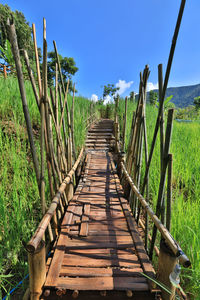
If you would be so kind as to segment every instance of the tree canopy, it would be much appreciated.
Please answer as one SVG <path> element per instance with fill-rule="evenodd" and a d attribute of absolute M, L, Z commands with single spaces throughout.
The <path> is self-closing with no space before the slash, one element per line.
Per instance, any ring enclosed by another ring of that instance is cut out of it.
<path fill-rule="evenodd" d="M 78 67 L 77 67 L 75 62 L 73 58 L 71 57 L 63 57 L 63 56 L 59 54 L 59 59 L 61 67 L 62 74 L 64 82 L 65 84 L 69 78 L 70 83 L 69 86 L 69 91 L 71 91 L 73 90 L 72 83 L 72 75 L 73 75 L 78 71 Z M 57 60 L 56 55 L 54 51 L 48 53 L 48 81 L 49 85 L 52 85 L 55 78 L 55 72 L 56 64 Z"/>
<path fill-rule="evenodd" d="M 4 4 L 6 5 L 0 4 L 0 46 L 4 48 L 5 49 L 6 40 L 9 40 L 9 38 L 7 30 L 7 19 L 12 16 L 13 16 L 15 24 L 18 41 L 19 49 L 26 49 L 28 53 L 30 59 L 33 59 L 33 44 L 31 36 L 32 29 L 31 28 L 23 13 L 17 10 L 13 12 L 7 4 Z"/>
<path fill-rule="evenodd" d="M 158 98 L 158 94 L 152 90 L 149 92 L 149 101 L 150 105 L 155 106 L 157 104 Z"/>
<path fill-rule="evenodd" d="M 199 110 L 200 108 L 200 95 L 199 97 L 195 97 L 194 99 L 194 103 L 196 110 Z"/>
<path fill-rule="evenodd" d="M 114 96 L 119 89 L 119 87 L 116 87 L 116 89 L 114 84 L 107 84 L 109 85 L 104 85 L 103 95 L 103 99 L 104 98 L 109 95 Z"/>

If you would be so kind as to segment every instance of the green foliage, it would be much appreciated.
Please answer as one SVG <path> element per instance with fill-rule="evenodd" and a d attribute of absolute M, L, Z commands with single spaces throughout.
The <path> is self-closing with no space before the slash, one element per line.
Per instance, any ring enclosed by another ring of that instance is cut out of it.
<path fill-rule="evenodd" d="M 6 24 L 9 17 L 13 16 L 15 24 L 18 41 L 19 49 L 26 49 L 29 55 L 30 59 L 33 59 L 33 43 L 31 38 L 31 34 L 32 30 L 23 13 L 19 11 L 16 10 L 15 12 L 11 11 L 10 7 L 6 4 L 5 5 L 1 4 L 0 5 L 0 46 L 4 48 L 7 39 L 8 41 L 9 39 Z"/>
<path fill-rule="evenodd" d="M 11 45 L 9 41 L 9 40 L 6 39 L 4 47 L 0 46 L 0 58 L 3 59 L 6 64 L 13 66 L 14 64 L 14 59 L 12 54 Z"/>
<path fill-rule="evenodd" d="M 149 92 L 149 101 L 150 105 L 155 106 L 156 106 L 158 99 L 158 94 L 152 90 Z"/>
<path fill-rule="evenodd" d="M 130 100 L 134 101 L 135 99 L 135 94 L 133 90 L 131 93 L 130 91 Z"/>
<path fill-rule="evenodd" d="M 195 108 L 195 106 L 191 106 L 193 105 L 189 106 L 185 108 L 180 108 L 176 110 L 176 119 L 191 120 L 199 120 L 199 117 L 200 111 Z"/>
<path fill-rule="evenodd" d="M 194 100 L 194 104 L 196 109 L 199 110 L 200 108 L 200 95 L 199 97 L 195 97 Z"/>
<path fill-rule="evenodd" d="M 71 91 L 73 90 L 72 77 L 78 70 L 78 68 L 73 58 L 71 57 L 61 57 L 63 56 L 59 54 L 59 58 L 64 82 L 66 85 L 66 83 L 69 78 L 70 82 L 69 87 L 69 91 Z M 49 85 L 53 85 L 53 81 L 55 78 L 55 71 L 56 61 L 57 63 L 56 55 L 54 51 L 48 53 L 48 81 Z M 59 81 L 60 83 L 60 78 Z"/>
<path fill-rule="evenodd" d="M 103 99 L 104 98 L 109 95 L 114 96 L 119 89 L 119 86 L 117 89 L 114 84 L 107 84 L 109 85 L 104 85 L 103 95 Z"/>

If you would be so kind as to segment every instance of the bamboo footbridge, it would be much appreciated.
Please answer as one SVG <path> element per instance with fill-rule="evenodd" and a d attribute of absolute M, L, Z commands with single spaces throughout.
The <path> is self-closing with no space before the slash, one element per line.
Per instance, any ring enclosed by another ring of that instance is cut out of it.
<path fill-rule="evenodd" d="M 117 175 L 112 153 L 105 150 L 110 148 L 110 142 L 112 138 L 113 130 L 113 122 L 105 119 L 92 127 L 88 134 L 87 146 L 89 150 L 86 157 L 86 170 L 82 177 L 75 193 L 68 207 L 62 222 L 60 234 L 58 240 L 50 257 L 47 262 L 47 276 L 43 288 L 44 291 L 49 289 L 50 295 L 53 294 L 53 299 L 57 299 L 56 294 L 64 294 L 68 300 L 71 291 L 79 291 L 80 295 L 84 295 L 83 291 L 131 291 L 139 297 L 140 293 L 145 297 L 141 299 L 154 299 L 151 293 L 157 292 L 151 286 L 142 274 L 144 272 L 150 276 L 154 276 L 154 270 L 145 252 L 142 240 L 138 232 L 136 224 L 131 216 L 130 208 L 127 201 L 123 196 L 123 191 Z M 126 297 L 125 293 L 120 296 Z M 109 293 L 109 298 L 113 295 Z"/>
<path fill-rule="evenodd" d="M 41 78 L 35 28 L 33 23 L 33 37 L 37 74 L 37 85 L 30 66 L 28 54 L 23 50 L 27 70 L 41 118 L 40 143 L 40 161 L 37 153 L 28 106 L 15 28 L 13 21 L 8 21 L 8 31 L 14 57 L 33 163 L 39 190 L 43 217 L 33 236 L 26 246 L 29 266 L 29 286 L 22 300 L 57 299 L 139 299 L 154 299 L 173 300 L 178 293 L 179 299 L 187 299 L 179 285 L 180 265 L 188 267 L 192 264 L 170 233 L 171 221 L 172 187 L 172 156 L 170 149 L 174 109 L 168 109 L 166 129 L 164 123 L 165 116 L 164 103 L 175 47 L 186 0 L 182 0 L 175 30 L 164 81 L 163 77 L 162 64 L 158 65 L 159 93 L 159 108 L 150 150 L 148 153 L 148 145 L 146 121 L 146 105 L 147 83 L 150 72 L 148 64 L 140 74 L 140 82 L 136 105 L 133 114 L 127 151 L 125 154 L 126 124 L 129 99 L 125 98 L 125 108 L 123 118 L 119 116 L 119 97 L 115 97 L 115 109 L 113 121 L 106 116 L 99 120 L 99 110 L 91 105 L 90 116 L 86 120 L 85 128 L 87 132 L 85 147 L 82 148 L 77 159 L 74 135 L 74 114 L 75 84 L 71 108 L 68 102 L 69 80 L 65 87 L 62 75 L 58 52 L 55 41 L 54 45 L 56 60 L 55 93 L 47 87 L 47 56 L 46 23 L 45 18 L 43 24 L 43 70 Z M 150 196 L 150 167 L 157 137 L 160 131 L 160 180 L 155 214 L 152 208 L 152 200 Z M 45 190 L 45 157 L 46 162 L 51 203 L 47 206 Z M 153 254 L 158 257 L 156 269 L 152 266 Z M 142 161 L 145 172 L 142 174 Z"/>
<path fill-rule="evenodd" d="M 144 248 L 143 242 L 139 232 L 135 221 L 132 216 L 130 207 L 127 200 L 123 197 L 123 190 L 117 174 L 113 156 L 113 152 L 108 151 L 113 148 L 114 137 L 113 134 L 113 120 L 103 120 L 89 129 L 86 143 L 87 151 L 85 167 L 85 171 L 82 175 L 75 193 L 69 204 L 62 221 L 60 233 L 56 242 L 46 263 L 46 272 L 44 284 L 42 288 L 42 298 L 47 299 L 67 299 L 79 294 L 79 298 L 91 296 L 86 291 L 94 292 L 92 296 L 96 295 L 96 300 L 102 296 L 97 291 L 102 294 L 108 291 L 108 297 L 121 298 L 125 298 L 133 293 L 135 299 L 155 299 L 155 295 L 160 295 L 160 289 L 153 287 L 152 282 L 142 275 L 143 273 L 154 279 L 155 272 Z"/>
<path fill-rule="evenodd" d="M 161 297 L 161 289 L 153 281 L 156 277 L 156 273 L 144 247 L 144 235 L 142 228 L 138 226 L 132 214 L 128 200 L 124 196 L 124 192 L 117 173 L 116 162 L 121 164 L 126 172 L 123 162 L 115 158 L 120 156 L 114 151 L 116 142 L 112 120 L 103 119 L 91 126 L 88 132 L 86 143 L 86 154 L 83 171 L 79 179 L 79 183 L 73 196 L 68 188 L 71 199 L 62 220 L 59 233 L 46 262 L 45 255 L 45 249 L 42 237 L 47 227 L 47 220 L 52 214 L 49 210 L 28 245 L 30 271 L 32 275 L 30 279 L 31 299 L 72 299 L 76 298 L 83 299 L 99 299 L 103 298 L 116 299 L 167 299 Z M 158 224 L 159 229 L 170 245 L 178 254 L 180 259 L 185 266 L 190 262 L 182 252 L 167 230 L 159 221 L 147 204 L 143 204 Z M 176 255 L 168 258 L 169 253 L 160 253 L 161 266 L 165 268 L 167 273 L 171 272 L 177 259 Z M 133 190 L 144 203 L 145 201 L 127 174 Z M 82 150 L 73 170 L 78 167 L 83 152 Z M 70 182 L 71 174 L 65 179 L 65 184 Z M 57 201 L 52 200 L 52 206 Z"/>

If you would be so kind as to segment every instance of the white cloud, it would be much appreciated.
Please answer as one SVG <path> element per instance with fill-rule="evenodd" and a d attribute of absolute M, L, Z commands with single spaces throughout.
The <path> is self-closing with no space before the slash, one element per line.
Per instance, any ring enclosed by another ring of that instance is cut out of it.
<path fill-rule="evenodd" d="M 148 82 L 147 85 L 147 92 L 151 91 L 152 90 L 158 89 L 158 83 L 154 84 L 152 82 Z"/>
<path fill-rule="evenodd" d="M 98 96 L 94 94 L 92 94 L 91 99 L 91 101 L 96 102 L 98 101 Z"/>
<path fill-rule="evenodd" d="M 103 104 L 105 105 L 112 102 L 113 101 L 113 97 L 112 97 L 109 95 L 107 95 L 104 99 L 104 103 Z"/>
<path fill-rule="evenodd" d="M 122 80 L 118 79 L 120 80 L 116 83 L 116 87 L 119 87 L 119 91 L 118 89 L 117 94 L 122 95 L 126 90 L 130 88 L 133 83 L 133 81 L 127 82 L 124 80 Z"/>

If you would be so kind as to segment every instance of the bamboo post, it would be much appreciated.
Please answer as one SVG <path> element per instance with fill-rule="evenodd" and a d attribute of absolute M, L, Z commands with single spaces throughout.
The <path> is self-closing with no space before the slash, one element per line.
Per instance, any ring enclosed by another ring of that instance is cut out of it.
<path fill-rule="evenodd" d="M 45 281 L 46 277 L 46 258 L 45 245 L 44 241 L 41 241 L 39 245 L 35 251 L 31 253 L 32 252 L 28 252 L 29 273 L 29 277 L 30 295 L 30 300 L 39 300 L 42 293 L 42 287 Z"/>
<path fill-rule="evenodd" d="M 165 96 L 169 78 L 170 73 L 174 54 L 177 40 L 181 23 L 182 18 L 186 1 L 187 0 L 183 0 L 181 1 L 181 5 L 180 7 L 176 25 L 173 38 L 169 56 L 167 66 L 164 83 L 162 91 L 162 96 L 160 100 L 160 104 L 159 108 L 158 115 L 154 132 L 154 134 L 149 155 L 148 164 L 146 168 L 142 190 L 142 195 L 144 192 L 147 178 L 149 171 L 150 166 L 154 150 L 155 144 L 160 123 L 160 117 L 164 103 Z"/>
<path fill-rule="evenodd" d="M 162 299 L 165 300 L 173 300 L 175 299 L 175 295 L 176 287 L 173 286 L 170 281 L 169 276 L 173 271 L 178 261 L 178 258 L 174 255 L 170 249 L 163 240 L 161 240 L 160 247 L 158 262 L 158 271 L 157 275 L 158 277 L 158 281 L 162 283 L 168 288 L 171 293 L 172 294 L 170 294 L 163 289 L 161 287 L 162 293 Z"/>
<path fill-rule="evenodd" d="M 167 203 L 166 220 L 166 228 L 167 228 L 169 232 L 171 228 L 171 212 L 172 194 L 172 174 L 173 158 L 172 154 L 169 154 L 168 157 L 168 175 L 167 192 Z"/>
<path fill-rule="evenodd" d="M 124 121 L 123 128 L 122 143 L 122 150 L 125 151 L 126 135 L 126 131 L 127 115 L 127 107 L 128 97 L 125 97 L 125 106 Z"/>
<path fill-rule="evenodd" d="M 162 169 L 163 156 L 164 146 L 164 105 L 161 109 L 160 122 L 160 158 L 161 164 L 160 162 L 161 167 L 161 171 Z M 159 64 L 158 67 L 158 74 L 159 92 L 159 107 L 160 105 L 162 96 L 163 82 L 163 73 L 162 64 Z"/>
<path fill-rule="evenodd" d="M 58 127 L 59 125 L 58 110 L 58 64 L 56 63 L 55 79 L 55 118 L 57 125 Z"/>
<path fill-rule="evenodd" d="M 64 96 L 65 94 L 65 90 L 63 78 L 62 74 L 61 67 L 58 54 L 56 43 L 57 42 L 53 41 L 55 52 L 57 60 L 59 74 L 60 76 L 61 84 L 63 92 Z"/>
<path fill-rule="evenodd" d="M 68 147 L 68 143 L 66 133 L 66 131 L 65 118 L 63 118 L 62 126 L 63 126 L 64 143 L 65 147 L 66 156 L 67 158 Z M 62 94 L 60 84 L 59 86 L 59 91 L 60 107 L 60 108 L 62 114 L 63 107 Z"/>
<path fill-rule="evenodd" d="M 131 174 L 132 166 L 133 166 L 133 162 L 135 158 L 134 154 L 136 150 L 136 144 L 138 133 L 138 125 L 141 115 L 141 98 L 143 81 L 141 80 L 142 76 L 142 74 L 140 71 L 140 79 L 139 94 L 137 106 L 135 118 L 133 127 L 133 131 L 131 136 L 132 138 L 130 141 L 130 145 L 128 153 L 127 164 L 127 170 L 129 174 Z"/>
<path fill-rule="evenodd" d="M 57 126 L 53 110 L 50 104 L 49 98 L 47 96 L 47 100 L 49 107 L 50 111 L 53 121 L 55 129 L 57 139 L 59 147 L 60 147 L 61 155 L 61 156 L 63 163 L 65 171 L 66 173 L 67 171 L 67 164 L 64 151 L 61 137 L 60 130 Z"/>
<path fill-rule="evenodd" d="M 40 67 L 38 52 L 37 44 L 36 35 L 35 24 L 32 24 L 33 38 L 35 53 L 36 66 L 38 79 L 39 92 L 40 98 L 42 95 L 42 86 L 41 82 Z"/>
<path fill-rule="evenodd" d="M 4 79 L 7 79 L 7 69 L 5 64 L 4 63 L 3 68 Z"/>
<path fill-rule="evenodd" d="M 163 197 L 165 189 L 166 169 L 167 169 L 168 159 L 168 155 L 169 153 L 171 140 L 172 128 L 173 119 L 174 109 L 169 109 L 168 114 L 167 125 L 166 132 L 166 136 L 164 148 L 163 162 L 163 166 L 161 175 L 159 188 L 157 204 L 156 211 L 156 215 L 159 217 L 162 212 L 161 211 L 161 210 L 163 206 Z M 157 231 L 157 228 L 154 224 L 153 230 L 151 247 L 150 248 L 150 252 L 149 254 L 151 260 L 152 258 L 154 245 L 155 243 Z"/>
<path fill-rule="evenodd" d="M 40 105 L 41 123 L 41 129 L 40 142 L 41 162 L 41 166 L 40 185 L 40 193 L 42 210 L 42 214 L 44 215 L 46 210 L 45 193 L 45 181 L 44 174 L 45 170 L 44 161 L 45 161 L 44 154 L 44 138 L 45 118 L 45 111 L 44 100 L 46 97 L 46 86 L 45 82 L 47 54 L 46 35 L 46 21 L 47 20 L 43 19 L 43 79 L 42 84 L 43 82 L 42 89 L 42 96 Z"/>
<path fill-rule="evenodd" d="M 29 76 L 32 86 L 36 101 L 38 108 L 40 107 L 40 98 L 39 98 L 37 90 L 35 81 L 32 70 L 30 64 L 28 54 L 26 50 L 23 50 L 24 57 L 28 72 Z"/>
<path fill-rule="evenodd" d="M 72 144 L 73 156 L 75 162 L 76 160 L 76 156 L 75 145 L 74 130 L 74 110 L 75 94 L 75 84 L 74 82 L 73 94 L 72 107 L 71 120 L 71 124 L 72 140 Z"/>
<path fill-rule="evenodd" d="M 35 171 L 38 185 L 40 191 L 40 177 L 39 164 L 35 146 L 33 133 L 32 129 L 30 116 L 27 103 L 24 81 L 22 69 L 19 52 L 16 33 L 14 24 L 13 19 L 9 20 L 8 18 L 8 27 L 10 40 L 12 48 L 12 51 L 15 62 L 17 73 L 18 80 L 21 96 L 26 124 L 29 139 L 33 161 Z"/>
<path fill-rule="evenodd" d="M 115 99 L 115 123 L 117 123 L 118 110 L 119 100 L 119 95 L 117 95 Z"/>

